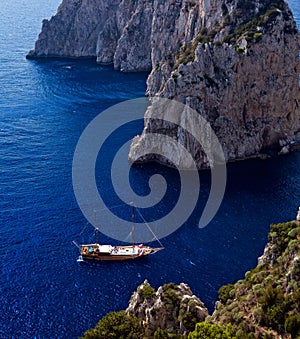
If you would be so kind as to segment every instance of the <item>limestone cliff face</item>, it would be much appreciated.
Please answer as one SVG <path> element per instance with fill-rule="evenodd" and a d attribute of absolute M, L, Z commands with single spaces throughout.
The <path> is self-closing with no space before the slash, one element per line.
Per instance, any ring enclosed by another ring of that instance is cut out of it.
<path fill-rule="evenodd" d="M 44 20 L 42 30 L 36 43 L 34 51 L 30 51 L 28 57 L 88 57 L 95 56 L 97 39 L 101 28 L 106 21 L 109 13 L 117 8 L 119 1 L 113 0 L 105 6 L 99 6 L 99 0 L 65 0 L 59 7 L 55 16 L 49 20 Z"/>
<path fill-rule="evenodd" d="M 300 39 L 292 14 L 287 5 L 281 0 L 141 0 L 132 1 L 124 0 L 63 0 L 56 15 L 49 20 L 44 20 L 42 31 L 33 51 L 27 57 L 95 57 L 100 64 L 113 64 L 115 69 L 126 71 L 151 71 L 147 83 L 147 94 L 150 98 L 161 97 L 176 100 L 193 108 L 212 126 L 224 150 L 226 160 L 230 161 L 277 152 L 287 153 L 300 139 L 299 59 L 298 58 Z M 155 159 L 166 161 L 158 156 L 153 157 L 152 148 L 159 152 L 156 145 L 146 144 L 151 156 L 139 158 L 145 147 L 145 134 L 155 132 L 163 132 L 184 145 L 194 157 L 199 168 L 207 167 L 207 160 L 195 142 L 198 136 L 192 136 L 176 126 L 165 121 L 155 121 L 151 104 L 147 112 L 143 134 L 134 140 L 129 157 L 131 161 Z M 190 121 L 191 126 L 197 121 Z"/>
<path fill-rule="evenodd" d="M 169 333 L 186 334 L 192 330 L 197 322 L 204 321 L 208 313 L 207 309 L 198 297 L 194 296 L 188 285 L 182 283 L 179 285 L 174 285 L 173 283 L 162 285 L 156 292 L 145 279 L 145 282 L 138 287 L 136 292 L 134 292 L 130 300 L 126 313 L 139 318 L 142 319 L 144 325 L 150 333 L 154 333 L 158 328 L 163 329 Z"/>
<path fill-rule="evenodd" d="M 64 0 L 58 9 L 57 13 L 49 21 L 44 19 L 42 30 L 33 50 L 29 52 L 27 58 L 54 57 L 97 58 L 97 62 L 101 64 L 114 64 L 115 69 L 126 71 L 149 71 L 151 68 L 151 51 L 149 41 L 151 33 L 152 13 L 153 15 L 152 1 L 147 1 L 139 0 L 135 1 L 117 0 Z"/>
<path fill-rule="evenodd" d="M 299 51 L 299 38 L 295 24 L 287 5 L 280 1 L 273 5 L 266 1 L 249 1 L 244 3 L 237 1 L 224 2 L 216 1 L 200 2 L 185 12 L 181 11 L 175 23 L 174 30 L 179 39 L 177 46 L 179 51 L 170 53 L 163 59 L 152 51 L 152 59 L 155 64 L 149 77 L 147 93 L 150 97 L 161 97 L 176 100 L 194 109 L 210 123 L 222 146 L 227 161 L 287 152 L 298 141 L 300 124 L 299 65 L 298 55 Z M 153 156 L 152 149 L 159 153 L 163 153 L 162 149 L 157 151 L 157 145 L 145 142 L 147 133 L 162 131 L 184 145 L 191 153 L 195 159 L 199 168 L 207 168 L 207 160 L 194 140 L 200 138 L 201 129 L 192 137 L 188 133 L 184 133 L 180 127 L 162 120 L 156 120 L 154 107 L 150 106 L 145 116 L 145 128 L 141 137 L 134 139 L 129 156 L 131 161 L 153 159 L 164 161 L 160 156 Z M 139 158 L 145 147 L 149 150 L 150 156 Z M 197 121 L 191 121 L 190 125 L 195 125 Z M 179 29 L 185 27 L 185 32 Z"/>

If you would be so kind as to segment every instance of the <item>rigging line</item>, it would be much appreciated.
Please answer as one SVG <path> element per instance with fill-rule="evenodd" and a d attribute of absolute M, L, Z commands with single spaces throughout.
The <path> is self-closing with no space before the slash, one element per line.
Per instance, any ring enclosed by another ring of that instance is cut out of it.
<path fill-rule="evenodd" d="M 89 238 L 89 242 L 92 242 L 93 235 L 92 237 L 92 234 Z"/>
<path fill-rule="evenodd" d="M 106 210 L 110 210 L 123 206 L 128 206 L 128 204 L 124 203 L 116 205 L 110 207 L 106 207 L 98 210 L 94 210 L 97 212 L 105 211 Z"/>
<path fill-rule="evenodd" d="M 87 227 L 89 224 L 89 222 L 87 222 L 79 234 L 80 237 L 82 235 L 84 231 Z"/>
<path fill-rule="evenodd" d="M 123 204 L 115 205 L 113 206 L 108 209 L 113 209 L 123 206 L 130 206 L 126 203 L 121 203 Z"/>
<path fill-rule="evenodd" d="M 152 230 L 150 226 L 146 221 L 142 215 L 138 208 L 136 208 L 136 209 L 146 225 L 151 233 L 154 237 L 159 243 L 161 246 L 162 247 L 164 247 L 160 240 L 159 240 L 155 234 Z"/>

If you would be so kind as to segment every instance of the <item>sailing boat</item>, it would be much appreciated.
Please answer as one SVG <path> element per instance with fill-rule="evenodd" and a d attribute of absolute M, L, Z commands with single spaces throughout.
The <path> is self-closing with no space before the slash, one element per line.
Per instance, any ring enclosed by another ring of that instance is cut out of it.
<path fill-rule="evenodd" d="M 79 262 L 88 261 L 120 261 L 136 259 L 145 257 L 149 255 L 157 252 L 164 249 L 163 247 L 153 248 L 149 246 L 145 246 L 142 244 L 136 245 L 134 242 L 134 207 L 132 204 L 132 245 L 124 246 L 115 246 L 111 245 L 99 244 L 98 239 L 98 235 L 99 231 L 96 227 L 95 232 L 95 243 L 79 245 L 73 242 L 78 248 L 80 252 L 80 255 L 77 261 Z"/>

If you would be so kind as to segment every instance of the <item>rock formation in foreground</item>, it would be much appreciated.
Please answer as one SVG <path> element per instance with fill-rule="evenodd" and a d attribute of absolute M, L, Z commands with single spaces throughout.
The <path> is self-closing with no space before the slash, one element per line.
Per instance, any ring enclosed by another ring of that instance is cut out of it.
<path fill-rule="evenodd" d="M 208 313 L 207 309 L 198 297 L 194 296 L 187 284 L 181 283 L 180 285 L 166 284 L 158 288 L 156 292 L 149 284 L 147 280 L 139 286 L 136 292 L 134 292 L 130 300 L 126 313 L 142 320 L 144 325 L 147 329 L 148 333 L 153 334 L 158 328 L 163 329 L 172 334 L 186 334 L 193 330 L 197 322 L 204 321 Z"/>
<path fill-rule="evenodd" d="M 287 153 L 300 141 L 299 52 L 299 35 L 291 12 L 284 0 L 147 0 L 130 1 L 126 0 L 64 0 L 55 16 L 43 22 L 43 27 L 34 50 L 29 53 L 28 57 L 95 57 L 100 64 L 113 64 L 115 69 L 123 71 L 151 71 L 147 83 L 147 94 L 150 98 L 161 97 L 176 100 L 193 108 L 210 123 L 224 150 L 226 160 L 230 161 L 269 154 Z M 161 153 L 164 146 L 145 141 L 145 134 L 154 132 L 166 134 L 185 146 L 194 157 L 199 168 L 208 167 L 207 158 L 196 141 L 197 135 L 192 136 L 180 128 L 180 115 L 177 124 L 155 119 L 152 105 L 147 110 L 143 135 L 134 140 L 129 157 L 131 161 L 142 160 L 158 160 L 164 162 L 164 158 L 152 154 L 156 152 Z M 150 155 L 139 158 L 146 146 Z M 195 134 L 201 134 L 201 128 L 194 127 Z M 197 121 L 190 121 L 190 125 L 194 125 Z M 170 113 L 166 111 L 165 120 Z"/>
<path fill-rule="evenodd" d="M 84 339 L 107 339 L 109 332 L 111 338 L 128 338 L 145 339 L 150 338 L 227 339 L 291 339 L 300 337 L 300 221 L 292 221 L 291 222 L 272 225 L 269 235 L 269 242 L 266 246 L 263 255 L 259 258 L 257 267 L 245 274 L 245 278 L 234 284 L 222 286 L 219 291 L 219 300 L 216 304 L 214 313 L 210 317 L 204 304 L 194 295 L 186 284 L 165 284 L 156 291 L 146 281 L 138 287 L 131 297 L 128 308 L 124 311 L 110 313 L 101 320 L 94 329 L 88 330 L 85 334 Z"/>

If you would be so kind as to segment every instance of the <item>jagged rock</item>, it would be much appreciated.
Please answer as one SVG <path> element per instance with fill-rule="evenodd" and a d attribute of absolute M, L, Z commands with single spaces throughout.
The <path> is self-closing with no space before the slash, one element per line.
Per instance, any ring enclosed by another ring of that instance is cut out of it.
<path fill-rule="evenodd" d="M 198 297 L 193 294 L 187 284 L 182 283 L 179 285 L 169 284 L 159 287 L 156 293 L 149 284 L 146 279 L 137 289 L 133 294 L 126 312 L 141 319 L 148 330 L 153 333 L 159 328 L 163 329 L 170 333 L 185 334 L 192 330 L 194 327 L 196 322 L 204 321 L 208 313 L 207 309 Z"/>
<path fill-rule="evenodd" d="M 28 58 L 57 56 L 64 57 L 95 57 L 100 64 L 113 64 L 115 69 L 126 71 L 151 71 L 147 81 L 147 94 L 150 98 L 157 97 L 173 99 L 190 106 L 206 119 L 216 134 L 224 150 L 226 160 L 230 161 L 279 152 L 286 153 L 295 148 L 294 143 L 299 143 L 300 120 L 299 71 L 299 34 L 288 5 L 281 0 L 180 0 L 170 0 L 166 1 L 154 0 L 143 1 L 113 0 L 63 0 L 56 15 L 49 20 L 44 20 L 42 29 L 33 51 L 29 53 Z M 134 140 L 129 158 L 132 162 L 136 161 L 140 150 L 144 149 L 145 134 L 160 132 L 173 137 L 184 145 L 193 156 L 199 168 L 204 168 L 208 166 L 207 156 L 193 137 L 180 128 L 161 120 L 153 121 L 152 105 L 148 109 L 143 134 Z M 153 157 L 154 152 L 160 152 L 169 145 L 147 144 L 148 156 L 143 157 L 144 161 L 156 159 L 165 163 L 165 158 L 159 156 Z M 179 159 L 177 163 L 184 163 L 185 159 Z M 285 147 L 288 143 L 292 143 L 293 147 Z M 280 147 L 282 140 L 287 144 Z M 196 124 L 196 121 L 190 121 L 190 125 Z M 177 158 L 181 157 L 179 150 Z"/>

